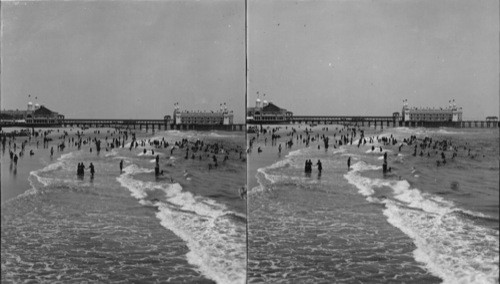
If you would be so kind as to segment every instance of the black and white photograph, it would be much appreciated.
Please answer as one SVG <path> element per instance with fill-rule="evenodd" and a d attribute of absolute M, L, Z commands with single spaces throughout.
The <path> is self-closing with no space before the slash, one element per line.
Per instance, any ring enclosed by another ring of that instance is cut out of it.
<path fill-rule="evenodd" d="M 1 219 L 1 283 L 245 283 L 246 273 L 246 162 L 244 116 L 245 80 L 245 7 L 243 2 L 233 1 L 198 2 L 192 1 L 22 1 L 2 2 L 1 91 L 2 126 Z"/>
<path fill-rule="evenodd" d="M 498 1 L 361 1 L 270 1 L 248 0 L 248 70 L 247 119 L 249 155 L 248 162 L 248 283 L 498 283 L 499 267 L 499 10 Z"/>
<path fill-rule="evenodd" d="M 1 283 L 487 283 L 500 283 L 500 207 L 500 6 L 497 0 L 190 0 L 50 1 L 0 1 Z"/>

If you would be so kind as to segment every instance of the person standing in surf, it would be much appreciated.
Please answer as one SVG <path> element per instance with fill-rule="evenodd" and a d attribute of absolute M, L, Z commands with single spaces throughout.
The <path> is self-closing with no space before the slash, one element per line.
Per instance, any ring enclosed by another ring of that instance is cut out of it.
<path fill-rule="evenodd" d="M 89 167 L 90 169 L 91 179 L 93 179 L 95 171 L 93 163 L 90 163 Z"/>
<path fill-rule="evenodd" d="M 318 160 L 317 164 L 316 164 L 318 168 L 319 173 L 323 172 L 322 171 L 322 164 L 320 160 Z"/>

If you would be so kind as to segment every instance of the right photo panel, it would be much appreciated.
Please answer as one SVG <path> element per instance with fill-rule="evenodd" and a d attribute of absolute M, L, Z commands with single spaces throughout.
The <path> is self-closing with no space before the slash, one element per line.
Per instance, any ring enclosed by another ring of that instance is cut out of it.
<path fill-rule="evenodd" d="M 498 283 L 499 279 L 499 33 L 499 2 L 492 0 L 466 1 L 407 0 L 403 1 L 277 1 L 247 0 L 247 182 L 248 254 L 247 283 Z"/>

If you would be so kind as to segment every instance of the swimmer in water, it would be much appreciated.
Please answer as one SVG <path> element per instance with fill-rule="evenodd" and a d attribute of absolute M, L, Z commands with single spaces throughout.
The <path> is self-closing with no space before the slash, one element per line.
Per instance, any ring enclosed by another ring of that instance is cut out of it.
<path fill-rule="evenodd" d="M 91 178 L 93 178 L 95 173 L 94 165 L 91 163 L 90 162 L 89 169 L 90 167 Z"/>

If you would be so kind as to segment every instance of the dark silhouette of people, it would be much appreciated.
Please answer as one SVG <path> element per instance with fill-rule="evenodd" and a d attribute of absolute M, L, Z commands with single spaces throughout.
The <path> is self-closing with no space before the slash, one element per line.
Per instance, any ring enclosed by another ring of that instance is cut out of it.
<path fill-rule="evenodd" d="M 163 175 L 164 171 L 163 173 L 163 169 L 160 173 L 160 168 L 159 163 L 156 163 L 155 168 L 155 176 L 158 177 L 159 175 Z"/>
<path fill-rule="evenodd" d="M 124 172 L 123 171 L 123 159 L 122 159 L 119 164 L 120 169 L 120 173 Z"/>
<path fill-rule="evenodd" d="M 84 162 L 80 163 L 79 163 L 77 167 L 77 176 L 82 178 L 84 175 L 84 171 L 85 167 L 83 163 Z"/>
<path fill-rule="evenodd" d="M 310 160 L 306 160 L 305 165 L 305 172 L 307 173 L 311 173 L 312 171 L 312 161 Z"/>
<path fill-rule="evenodd" d="M 347 163 L 348 167 L 348 171 L 350 169 L 351 161 L 351 157 L 348 157 Z"/>
<path fill-rule="evenodd" d="M 91 178 L 93 178 L 95 173 L 95 171 L 94 166 L 91 162 L 89 166 L 90 170 Z"/>
<path fill-rule="evenodd" d="M 384 160 L 383 167 L 383 172 L 384 174 L 388 172 L 391 172 L 392 168 L 390 166 L 388 169 L 388 165 L 386 160 Z"/>
<path fill-rule="evenodd" d="M 318 168 L 318 171 L 321 172 L 322 172 L 322 164 L 320 160 L 318 160 L 317 164 L 316 164 Z"/>
<path fill-rule="evenodd" d="M 160 172 L 159 165 L 160 164 L 156 163 L 155 168 L 155 176 L 159 176 Z"/>

